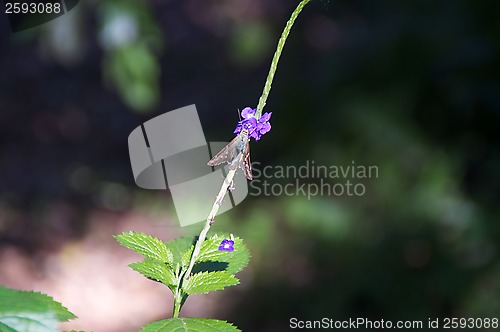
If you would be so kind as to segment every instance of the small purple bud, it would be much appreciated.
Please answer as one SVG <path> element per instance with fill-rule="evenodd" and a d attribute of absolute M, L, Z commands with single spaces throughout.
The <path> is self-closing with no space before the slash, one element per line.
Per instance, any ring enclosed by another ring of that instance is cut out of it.
<path fill-rule="evenodd" d="M 234 240 L 232 240 L 225 238 L 227 239 L 222 240 L 222 241 L 218 249 L 220 251 L 224 251 L 233 252 L 234 250 Z"/>
<path fill-rule="evenodd" d="M 244 119 L 247 119 L 251 117 L 254 117 L 256 110 L 249 107 L 247 107 L 243 109 L 241 114 Z"/>

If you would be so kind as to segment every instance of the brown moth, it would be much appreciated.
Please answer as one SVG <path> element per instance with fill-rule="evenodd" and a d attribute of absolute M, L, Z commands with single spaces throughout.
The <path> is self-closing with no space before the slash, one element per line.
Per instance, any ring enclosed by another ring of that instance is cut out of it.
<path fill-rule="evenodd" d="M 211 166 L 215 166 L 224 163 L 228 163 L 231 170 L 234 170 L 239 167 L 244 171 L 244 173 L 248 180 L 252 180 L 252 174 L 250 158 L 249 141 L 248 130 L 242 129 L 240 133 L 208 162 L 207 165 Z"/>

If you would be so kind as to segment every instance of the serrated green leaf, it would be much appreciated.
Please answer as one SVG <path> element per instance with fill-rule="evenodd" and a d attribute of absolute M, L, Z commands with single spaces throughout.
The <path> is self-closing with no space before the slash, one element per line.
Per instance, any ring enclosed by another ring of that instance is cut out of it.
<path fill-rule="evenodd" d="M 182 267 L 186 268 L 188 266 L 192 251 L 194 247 L 193 244 L 193 237 L 183 237 L 164 243 L 169 248 L 173 255 L 175 263 L 180 263 Z"/>
<path fill-rule="evenodd" d="M 219 271 L 217 272 L 202 272 L 194 274 L 188 279 L 184 282 L 183 287 L 183 291 L 190 295 L 197 293 L 207 293 L 213 291 L 221 290 L 229 286 L 237 285 L 239 281 L 235 276 L 225 271 Z"/>
<path fill-rule="evenodd" d="M 142 327 L 141 332 L 212 332 L 242 332 L 239 329 L 230 323 L 220 320 L 201 318 L 172 318 L 154 322 Z"/>
<path fill-rule="evenodd" d="M 121 234 L 113 237 L 124 246 L 133 250 L 138 253 L 143 255 L 148 258 L 162 262 L 172 264 L 174 260 L 173 259 L 173 254 L 163 241 L 144 233 L 129 232 L 125 232 Z"/>
<path fill-rule="evenodd" d="M 148 278 L 158 281 L 170 287 L 175 287 L 177 284 L 176 278 L 170 266 L 165 263 L 160 262 L 146 259 L 145 261 L 128 264 L 132 269 L 142 274 Z"/>
<path fill-rule="evenodd" d="M 0 322 L 0 331 L 3 332 L 19 332 L 15 330 L 4 324 Z"/>
<path fill-rule="evenodd" d="M 191 246 L 182 256 L 182 265 L 183 267 L 187 267 L 189 265 L 194 248 L 194 246 Z"/>
<path fill-rule="evenodd" d="M 13 290 L 0 286 L 0 331 L 47 332 L 57 331 L 59 322 L 67 321 L 77 317 L 70 312 L 60 303 L 54 300 L 49 296 L 38 292 Z"/>
<path fill-rule="evenodd" d="M 242 239 L 237 237 L 234 239 L 235 243 L 233 252 L 219 251 L 218 249 L 222 240 L 230 236 L 218 235 L 216 234 L 207 239 L 203 244 L 195 266 L 194 271 L 207 270 L 207 265 L 202 262 L 219 262 L 228 264 L 223 269 L 231 274 L 235 274 L 246 267 L 250 258 L 250 254 Z M 222 266 L 219 264 L 212 264 L 212 268 L 216 270 L 220 270 L 222 269 L 215 266 Z M 215 271 L 209 267 L 208 267 L 208 271 Z"/>

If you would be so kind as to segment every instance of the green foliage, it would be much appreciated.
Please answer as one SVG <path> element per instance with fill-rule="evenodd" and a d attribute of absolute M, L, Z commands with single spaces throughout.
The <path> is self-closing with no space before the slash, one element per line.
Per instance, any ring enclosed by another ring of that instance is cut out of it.
<path fill-rule="evenodd" d="M 182 237 L 184 238 L 179 238 L 172 241 L 166 243 L 167 248 L 169 248 L 173 254 L 175 263 L 180 263 L 183 268 L 187 268 L 190 260 L 193 249 L 193 238 L 189 237 Z"/>
<path fill-rule="evenodd" d="M 127 233 L 123 233 L 114 237 L 124 246 L 133 250 L 138 253 L 143 255 L 147 258 L 164 263 L 173 263 L 173 254 L 162 241 L 149 235 L 142 233 L 129 232 Z"/>
<path fill-rule="evenodd" d="M 130 264 L 131 268 L 150 279 L 163 283 L 171 290 L 174 296 L 174 318 L 155 322 L 143 327 L 142 331 L 240 331 L 230 324 L 223 321 L 204 319 L 181 319 L 177 318 L 180 308 L 189 295 L 221 290 L 229 286 L 237 285 L 239 281 L 234 274 L 242 270 L 248 263 L 250 255 L 241 238 L 234 238 L 234 252 L 218 251 L 220 244 L 225 237 L 221 235 L 214 235 L 203 242 L 199 253 L 193 264 L 192 275 L 188 274 L 194 248 L 193 240 L 189 238 L 181 238 L 165 243 L 158 239 L 143 233 L 128 232 L 114 236 L 119 243 L 145 256 L 143 261 Z"/>
<path fill-rule="evenodd" d="M 207 293 L 213 291 L 221 290 L 229 286 L 237 285 L 239 281 L 235 276 L 228 272 L 224 271 L 218 271 L 216 272 L 204 272 L 196 273 L 186 280 L 183 286 L 183 290 L 189 295 L 197 293 Z"/>
<path fill-rule="evenodd" d="M 76 317 L 58 302 L 54 301 L 50 296 L 38 292 L 13 290 L 0 286 L 0 331 L 41 332 L 50 332 L 57 331 L 59 322 L 67 321 Z"/>
<path fill-rule="evenodd" d="M 163 46 L 163 37 L 148 6 L 141 2 L 121 0 L 105 1 L 99 8 L 99 16 L 101 20 L 100 40 L 105 52 L 103 64 L 103 72 L 105 80 L 113 86 L 127 105 L 134 110 L 141 112 L 150 111 L 158 104 L 160 96 L 159 89 L 159 81 L 160 65 L 158 59 L 159 54 Z M 120 30 L 120 34 L 115 32 Z"/>
<path fill-rule="evenodd" d="M 184 331 L 195 332 L 234 332 L 241 331 L 230 323 L 220 320 L 201 318 L 172 318 L 154 322 L 145 326 L 141 330 L 141 332 L 180 332 Z"/>
<path fill-rule="evenodd" d="M 246 247 L 243 243 L 242 239 L 236 237 L 234 246 L 235 250 L 233 252 L 219 251 L 218 248 L 221 242 L 225 238 L 229 238 L 229 236 L 215 235 L 209 238 L 203 243 L 202 248 L 198 257 L 197 262 L 201 263 L 204 262 L 218 262 L 227 263 L 226 271 L 232 274 L 236 274 L 237 273 L 246 267 L 250 258 L 250 254 Z"/>
<path fill-rule="evenodd" d="M 165 263 L 148 259 L 143 260 L 145 261 L 128 264 L 132 269 L 142 274 L 148 278 L 154 280 L 158 281 L 166 285 L 170 288 L 174 288 L 179 283 L 171 268 Z"/>
<path fill-rule="evenodd" d="M 250 255 L 248 250 L 240 238 L 235 238 L 234 252 L 218 251 L 221 241 L 230 236 L 214 235 L 206 239 L 194 264 L 193 272 L 191 276 L 186 275 L 194 247 L 192 238 L 181 238 L 165 243 L 158 239 L 143 233 L 127 232 L 116 236 L 115 239 L 123 245 L 146 257 L 143 261 L 130 264 L 130 267 L 148 278 L 162 283 L 169 287 L 175 296 L 185 298 L 189 295 L 197 293 L 206 293 L 223 289 L 228 286 L 237 285 L 239 281 L 235 274 L 243 269 L 248 263 Z"/>
<path fill-rule="evenodd" d="M 139 111 L 150 111 L 159 101 L 158 74 L 160 70 L 157 60 L 150 50 L 141 44 L 136 46 L 124 46 L 110 54 L 105 60 L 103 69 L 106 79 L 110 81 L 116 88 L 126 104 L 133 109 Z"/>

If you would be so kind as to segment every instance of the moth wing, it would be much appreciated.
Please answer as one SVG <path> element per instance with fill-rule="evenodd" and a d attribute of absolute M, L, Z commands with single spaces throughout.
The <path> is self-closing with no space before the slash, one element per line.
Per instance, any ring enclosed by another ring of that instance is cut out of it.
<path fill-rule="evenodd" d="M 249 140 L 247 140 L 244 152 L 240 162 L 240 167 L 244 172 L 245 175 L 248 180 L 252 180 L 253 179 L 252 172 L 250 156 Z"/>
<path fill-rule="evenodd" d="M 207 164 L 207 165 L 211 166 L 215 166 L 224 163 L 229 163 L 233 160 L 232 149 L 233 151 L 233 146 L 237 138 L 236 136 L 235 138 L 217 153 Z"/>

